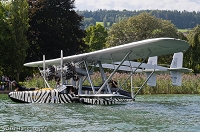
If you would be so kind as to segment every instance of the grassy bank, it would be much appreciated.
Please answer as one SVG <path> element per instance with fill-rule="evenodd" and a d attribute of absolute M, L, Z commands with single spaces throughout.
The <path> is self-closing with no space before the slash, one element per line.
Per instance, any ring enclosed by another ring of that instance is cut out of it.
<path fill-rule="evenodd" d="M 191 30 L 189 29 L 178 29 L 179 32 L 184 32 L 182 33 L 186 32 L 189 32 Z"/>
<path fill-rule="evenodd" d="M 171 78 L 169 74 L 163 74 L 161 75 L 157 75 L 157 85 L 154 87 L 152 87 L 145 85 L 143 90 L 139 93 L 142 94 L 200 94 L 200 74 L 184 74 L 183 77 L 182 82 L 182 86 L 172 86 L 171 82 Z M 42 78 L 38 76 L 30 80 L 23 83 L 27 87 L 37 87 L 41 88 L 44 87 L 44 82 Z M 133 85 L 134 87 L 138 87 L 142 85 L 146 78 L 144 74 L 134 74 L 133 77 Z M 116 73 L 113 77 L 112 79 L 116 81 L 117 81 L 119 86 L 122 85 L 124 80 L 129 77 L 129 74 L 123 73 Z M 99 72 L 96 72 L 91 76 L 94 84 L 98 86 L 102 84 L 101 80 L 100 76 L 101 77 Z M 123 89 L 130 91 L 131 89 L 131 83 L 130 78 L 127 83 L 124 84 Z M 55 82 L 54 80 L 50 82 L 49 82 L 51 87 L 53 87 L 55 86 Z M 85 81 L 84 85 L 89 85 L 89 81 Z M 107 76 L 109 76 L 109 73 L 106 73 Z"/>
<path fill-rule="evenodd" d="M 183 77 L 182 82 L 182 86 L 173 86 L 171 83 L 171 76 L 168 74 L 160 74 L 162 75 L 157 75 L 157 85 L 154 87 L 152 87 L 145 85 L 143 90 L 139 93 L 144 94 L 199 94 L 200 92 L 200 74 L 184 74 Z M 143 83 L 145 81 L 146 77 L 144 74 L 134 74 L 133 77 L 133 86 L 136 87 L 140 87 Z M 123 84 L 123 81 L 130 76 L 128 75 L 130 74 L 121 73 L 117 73 L 113 76 L 113 80 L 115 80 L 117 81 L 119 85 Z M 94 81 L 95 84 L 100 85 L 101 83 L 99 79 L 100 74 L 99 73 L 95 73 L 92 77 Z M 130 78 L 127 83 L 123 86 L 123 89 L 130 91 L 131 89 L 131 83 Z M 109 73 L 106 74 L 109 75 Z"/>

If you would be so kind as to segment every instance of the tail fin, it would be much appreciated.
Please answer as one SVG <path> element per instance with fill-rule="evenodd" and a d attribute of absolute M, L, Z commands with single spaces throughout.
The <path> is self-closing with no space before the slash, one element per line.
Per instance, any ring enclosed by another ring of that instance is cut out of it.
<path fill-rule="evenodd" d="M 169 69 L 170 71 L 171 76 L 172 80 L 172 85 L 179 86 L 181 86 L 182 82 L 182 73 L 177 71 L 179 70 L 177 69 L 182 68 L 183 58 L 183 53 L 181 52 L 177 53 L 174 53 L 172 62 Z"/>
<path fill-rule="evenodd" d="M 172 62 L 170 66 L 170 68 L 182 68 L 183 58 L 183 53 L 181 52 L 177 53 L 174 53 Z"/>
<path fill-rule="evenodd" d="M 157 58 L 159 57 L 155 56 L 153 57 L 149 57 L 148 62 L 147 64 L 156 65 L 157 65 Z"/>
<path fill-rule="evenodd" d="M 156 86 L 156 75 L 154 72 L 148 81 L 147 80 L 147 85 L 152 86 Z M 153 57 L 149 57 L 148 62 L 148 63 L 146 64 L 157 65 L 157 58 L 159 57 L 155 56 Z M 150 72 L 146 72 L 146 77 L 148 78 L 149 77 L 151 73 Z"/>

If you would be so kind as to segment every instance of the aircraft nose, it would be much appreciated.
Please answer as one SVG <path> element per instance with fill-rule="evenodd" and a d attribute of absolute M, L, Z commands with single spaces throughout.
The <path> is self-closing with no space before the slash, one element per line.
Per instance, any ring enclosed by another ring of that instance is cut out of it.
<path fill-rule="evenodd" d="M 10 97 L 12 97 L 13 93 L 14 92 L 11 92 L 7 95 Z"/>

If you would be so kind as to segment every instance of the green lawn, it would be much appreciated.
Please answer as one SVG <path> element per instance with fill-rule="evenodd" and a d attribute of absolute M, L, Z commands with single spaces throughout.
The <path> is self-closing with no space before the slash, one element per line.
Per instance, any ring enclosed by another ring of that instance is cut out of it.
<path fill-rule="evenodd" d="M 178 31 L 183 32 L 187 32 L 191 30 L 189 29 L 178 29 Z"/>
<path fill-rule="evenodd" d="M 99 24 L 103 26 L 103 22 L 96 22 L 96 25 Z"/>
<path fill-rule="evenodd" d="M 96 25 L 99 24 L 103 26 L 104 26 L 103 23 L 104 22 L 96 22 Z M 110 26 L 110 22 L 107 22 L 107 26 Z"/>

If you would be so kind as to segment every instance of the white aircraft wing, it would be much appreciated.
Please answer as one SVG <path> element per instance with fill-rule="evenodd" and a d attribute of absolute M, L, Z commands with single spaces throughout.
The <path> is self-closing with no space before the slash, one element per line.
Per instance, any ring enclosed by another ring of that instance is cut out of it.
<path fill-rule="evenodd" d="M 181 52 L 185 51 L 189 48 L 189 44 L 187 42 L 180 40 L 172 38 L 156 38 L 154 39 L 149 39 L 141 41 L 135 42 L 130 43 L 105 49 L 100 50 L 92 52 L 81 54 L 64 57 L 63 58 L 63 63 L 71 61 L 72 62 L 76 62 L 84 60 L 86 60 L 89 62 L 97 61 L 101 61 L 103 63 L 107 63 L 121 61 L 127 53 L 131 51 L 127 60 L 132 60 L 142 58 L 150 57 L 176 53 L 177 52 Z M 37 62 L 32 62 L 24 64 L 24 66 L 33 67 L 42 67 L 43 65 L 43 61 L 35 61 Z M 61 58 L 57 58 L 57 59 L 46 60 L 45 63 L 47 65 L 59 65 L 60 63 Z"/>

